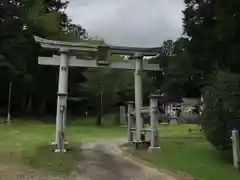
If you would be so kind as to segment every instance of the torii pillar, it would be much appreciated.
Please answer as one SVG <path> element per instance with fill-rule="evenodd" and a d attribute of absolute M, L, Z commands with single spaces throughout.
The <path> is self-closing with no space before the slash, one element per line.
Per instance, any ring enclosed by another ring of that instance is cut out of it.
<path fill-rule="evenodd" d="M 141 114 L 141 109 L 143 104 L 142 91 L 142 79 L 141 74 L 142 76 L 143 62 L 143 57 L 142 53 L 135 53 L 134 56 L 135 61 L 136 59 L 136 64 L 134 76 L 135 92 L 135 103 L 136 121 L 136 138 L 137 142 L 141 142 L 141 130 L 143 127 L 143 122 Z"/>
<path fill-rule="evenodd" d="M 58 91 L 57 95 L 58 95 L 57 99 L 57 103 L 56 122 L 56 140 L 55 138 L 56 147 L 55 152 L 66 152 L 66 150 L 64 146 L 65 142 L 65 127 L 67 115 L 67 108 L 68 88 L 68 50 L 64 49 L 60 49 L 60 59 L 59 76 Z"/>

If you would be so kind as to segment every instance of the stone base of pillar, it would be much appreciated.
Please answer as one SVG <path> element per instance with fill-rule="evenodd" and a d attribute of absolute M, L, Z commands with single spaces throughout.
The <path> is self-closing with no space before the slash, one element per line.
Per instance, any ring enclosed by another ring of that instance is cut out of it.
<path fill-rule="evenodd" d="M 61 152 L 64 153 L 68 151 L 65 149 L 55 149 L 54 152 L 58 153 L 56 152 Z"/>
<path fill-rule="evenodd" d="M 127 143 L 133 145 L 135 145 L 136 142 L 133 140 L 128 140 Z"/>
<path fill-rule="evenodd" d="M 159 152 L 161 148 L 159 147 L 151 147 L 151 145 L 148 149 L 148 151 L 152 153 L 155 152 Z"/>
<path fill-rule="evenodd" d="M 52 140 L 51 145 L 57 145 L 56 142 L 57 141 L 53 141 Z M 68 141 L 65 141 L 64 144 L 67 145 L 69 144 Z"/>
<path fill-rule="evenodd" d="M 143 150 L 147 150 L 149 148 L 150 144 L 150 142 L 148 141 L 133 141 L 132 143 L 134 148 L 136 149 Z"/>

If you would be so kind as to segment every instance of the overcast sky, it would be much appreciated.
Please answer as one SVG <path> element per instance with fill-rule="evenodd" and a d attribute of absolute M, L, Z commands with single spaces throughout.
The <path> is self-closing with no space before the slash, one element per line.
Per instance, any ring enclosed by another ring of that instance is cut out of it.
<path fill-rule="evenodd" d="M 159 46 L 164 40 L 171 39 L 175 39 L 181 35 L 182 31 L 182 18 L 183 16 L 181 12 L 184 8 L 183 0 L 71 0 L 67 10 L 67 13 L 74 23 L 82 25 L 88 32 L 90 36 L 97 36 L 104 39 L 109 44 L 117 45 L 140 46 Z"/>

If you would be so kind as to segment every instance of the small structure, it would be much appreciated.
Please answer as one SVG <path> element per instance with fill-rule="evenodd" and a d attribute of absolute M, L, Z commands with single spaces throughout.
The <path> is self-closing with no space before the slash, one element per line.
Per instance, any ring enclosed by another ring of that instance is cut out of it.
<path fill-rule="evenodd" d="M 158 139 L 158 113 L 159 115 L 158 108 L 158 100 L 160 96 L 155 94 L 149 96 L 150 100 L 150 106 L 148 107 L 144 107 L 141 112 L 141 115 L 145 115 L 150 117 L 150 128 L 145 128 L 144 126 L 140 129 L 141 135 L 141 141 L 139 142 L 137 138 L 137 131 L 136 120 L 137 122 L 136 116 L 136 112 L 134 108 L 133 109 L 134 102 L 130 102 L 132 101 L 126 103 L 128 107 L 127 115 L 128 119 L 128 142 L 130 143 L 134 143 L 135 147 L 137 148 L 143 144 L 145 144 L 149 145 L 148 151 L 152 152 L 159 149 L 160 149 Z M 150 144 L 147 143 L 146 136 L 147 132 L 150 138 L 149 143 Z M 148 125 L 148 122 L 144 122 L 147 123 Z"/>
<path fill-rule="evenodd" d="M 178 122 L 182 124 L 198 124 L 200 123 L 199 114 L 196 108 L 199 106 L 200 99 L 196 98 L 183 98 L 183 101 L 181 107 L 181 113 L 179 117 L 178 118 Z"/>
<path fill-rule="evenodd" d="M 176 118 L 178 115 L 178 110 L 181 110 L 182 102 L 183 102 L 181 97 L 179 96 L 181 95 L 169 94 L 167 95 L 162 96 L 160 100 L 159 101 L 159 105 L 161 108 L 165 113 L 166 114 L 172 117 L 172 118 Z"/>
<path fill-rule="evenodd" d="M 160 98 L 159 105 L 159 106 L 164 112 L 167 117 L 164 117 L 165 119 L 167 118 L 170 125 L 171 124 L 179 124 L 177 123 L 186 124 L 184 123 L 191 124 L 198 124 L 199 119 L 199 115 L 198 112 L 195 111 L 197 106 L 199 106 L 200 99 L 198 98 L 191 98 L 183 97 L 182 99 L 181 95 L 172 94 L 168 94 Z"/>
<path fill-rule="evenodd" d="M 194 114 L 194 109 L 195 111 L 196 106 L 198 106 L 200 102 L 200 99 L 198 98 L 182 98 L 183 101 L 181 105 L 181 111 L 182 109 L 181 115 L 190 115 Z"/>

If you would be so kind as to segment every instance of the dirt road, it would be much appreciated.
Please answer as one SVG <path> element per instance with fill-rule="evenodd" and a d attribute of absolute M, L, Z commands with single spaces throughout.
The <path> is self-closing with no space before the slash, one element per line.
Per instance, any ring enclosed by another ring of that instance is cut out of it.
<path fill-rule="evenodd" d="M 86 144 L 83 148 L 83 158 L 79 164 L 77 168 L 77 172 L 75 174 L 76 179 L 87 180 L 107 180 L 111 179 L 116 180 L 176 180 L 175 178 L 169 177 L 169 175 L 162 173 L 155 169 L 142 164 L 124 156 L 119 148 L 119 144 L 123 143 L 125 140 L 109 140 L 107 141 L 102 141 L 94 142 Z"/>

